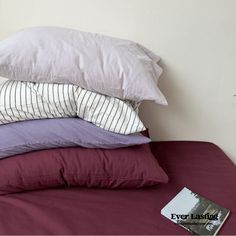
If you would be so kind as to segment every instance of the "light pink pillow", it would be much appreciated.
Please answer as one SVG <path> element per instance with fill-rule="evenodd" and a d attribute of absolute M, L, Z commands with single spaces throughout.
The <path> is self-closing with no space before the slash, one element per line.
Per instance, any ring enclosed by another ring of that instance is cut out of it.
<path fill-rule="evenodd" d="M 114 38 L 96 34 L 88 33 L 70 29 L 55 27 L 36 27 L 23 30 L 0 42 L 0 76 L 15 80 L 38 82 L 61 83 L 69 83 L 78 85 L 88 90 L 123 99 L 136 101 L 151 100 L 161 104 L 167 104 L 167 102 L 157 85 L 158 80 L 162 70 L 157 63 L 160 58 L 147 49 L 132 41 Z"/>

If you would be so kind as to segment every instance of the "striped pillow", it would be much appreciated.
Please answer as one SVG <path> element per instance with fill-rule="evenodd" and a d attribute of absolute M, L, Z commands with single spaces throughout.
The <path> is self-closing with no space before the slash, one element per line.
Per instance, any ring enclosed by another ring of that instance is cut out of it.
<path fill-rule="evenodd" d="M 124 101 L 111 97 L 88 91 L 77 86 L 68 84 L 57 84 L 37 83 L 14 81 L 9 80 L 0 85 L 0 124 L 5 124 L 18 121 L 48 118 L 73 117 L 77 116 L 96 125 L 97 126 L 109 131 L 122 134 L 128 134 L 143 131 L 145 128 L 138 116 L 135 110 L 137 110 L 139 104 L 134 102 Z"/>

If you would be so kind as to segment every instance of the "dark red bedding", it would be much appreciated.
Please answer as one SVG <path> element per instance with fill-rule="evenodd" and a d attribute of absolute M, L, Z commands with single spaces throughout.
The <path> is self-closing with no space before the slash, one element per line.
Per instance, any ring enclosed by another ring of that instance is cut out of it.
<path fill-rule="evenodd" d="M 161 216 L 160 212 L 161 208 L 181 190 L 185 186 L 194 191 L 231 210 L 231 214 L 218 234 L 236 234 L 236 167 L 228 157 L 214 144 L 202 142 L 157 142 L 152 144 L 152 149 L 160 164 L 169 176 L 169 184 L 159 184 L 156 188 L 113 190 L 83 188 L 53 189 L 12 194 L 0 196 L 0 233 L 3 234 L 175 234 L 188 234 L 188 232 Z"/>

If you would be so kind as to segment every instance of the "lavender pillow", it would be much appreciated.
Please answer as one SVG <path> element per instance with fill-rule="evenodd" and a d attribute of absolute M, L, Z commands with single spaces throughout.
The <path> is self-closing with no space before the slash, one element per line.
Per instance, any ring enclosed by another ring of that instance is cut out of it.
<path fill-rule="evenodd" d="M 148 143 L 152 140 L 139 133 L 128 135 L 122 135 L 107 131 L 81 119 L 77 118 L 62 118 L 60 119 L 52 119 L 32 120 L 8 124 L 0 126 L 0 158 L 8 157 L 13 155 L 20 154 L 32 151 L 61 147 L 65 147 L 80 146 L 88 148 L 98 148 L 111 149 Z"/>
<path fill-rule="evenodd" d="M 0 41 L 0 76 L 13 80 L 33 82 L 62 83 L 78 85 L 83 88 L 90 91 L 126 100 L 136 101 L 149 100 L 166 105 L 167 101 L 157 85 L 157 83 L 162 72 L 162 68 L 157 64 L 160 58 L 151 51 L 136 43 L 131 41 L 70 29 L 58 27 L 35 27 L 22 30 L 16 33 L 4 40 Z"/>

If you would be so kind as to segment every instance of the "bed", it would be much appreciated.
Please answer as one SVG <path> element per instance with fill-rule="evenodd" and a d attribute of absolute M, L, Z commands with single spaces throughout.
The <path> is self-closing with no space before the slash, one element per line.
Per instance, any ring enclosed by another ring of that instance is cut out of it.
<path fill-rule="evenodd" d="M 229 209 L 231 212 L 229 217 L 218 234 L 224 234 L 236 235 L 236 168 L 232 161 L 223 153 L 221 149 L 212 143 L 187 141 L 173 141 L 171 142 L 155 142 L 151 143 L 152 151 L 169 177 L 169 183 L 165 184 L 160 184 L 155 187 L 151 187 L 138 189 L 116 189 L 112 190 L 104 189 L 70 187 L 72 188 L 59 188 L 11 194 L 0 196 L 0 234 L 117 234 L 147 234 L 151 235 L 166 234 L 188 234 L 188 232 L 173 223 L 161 215 L 160 211 L 165 204 L 169 201 L 185 186 L 192 190 Z"/>

